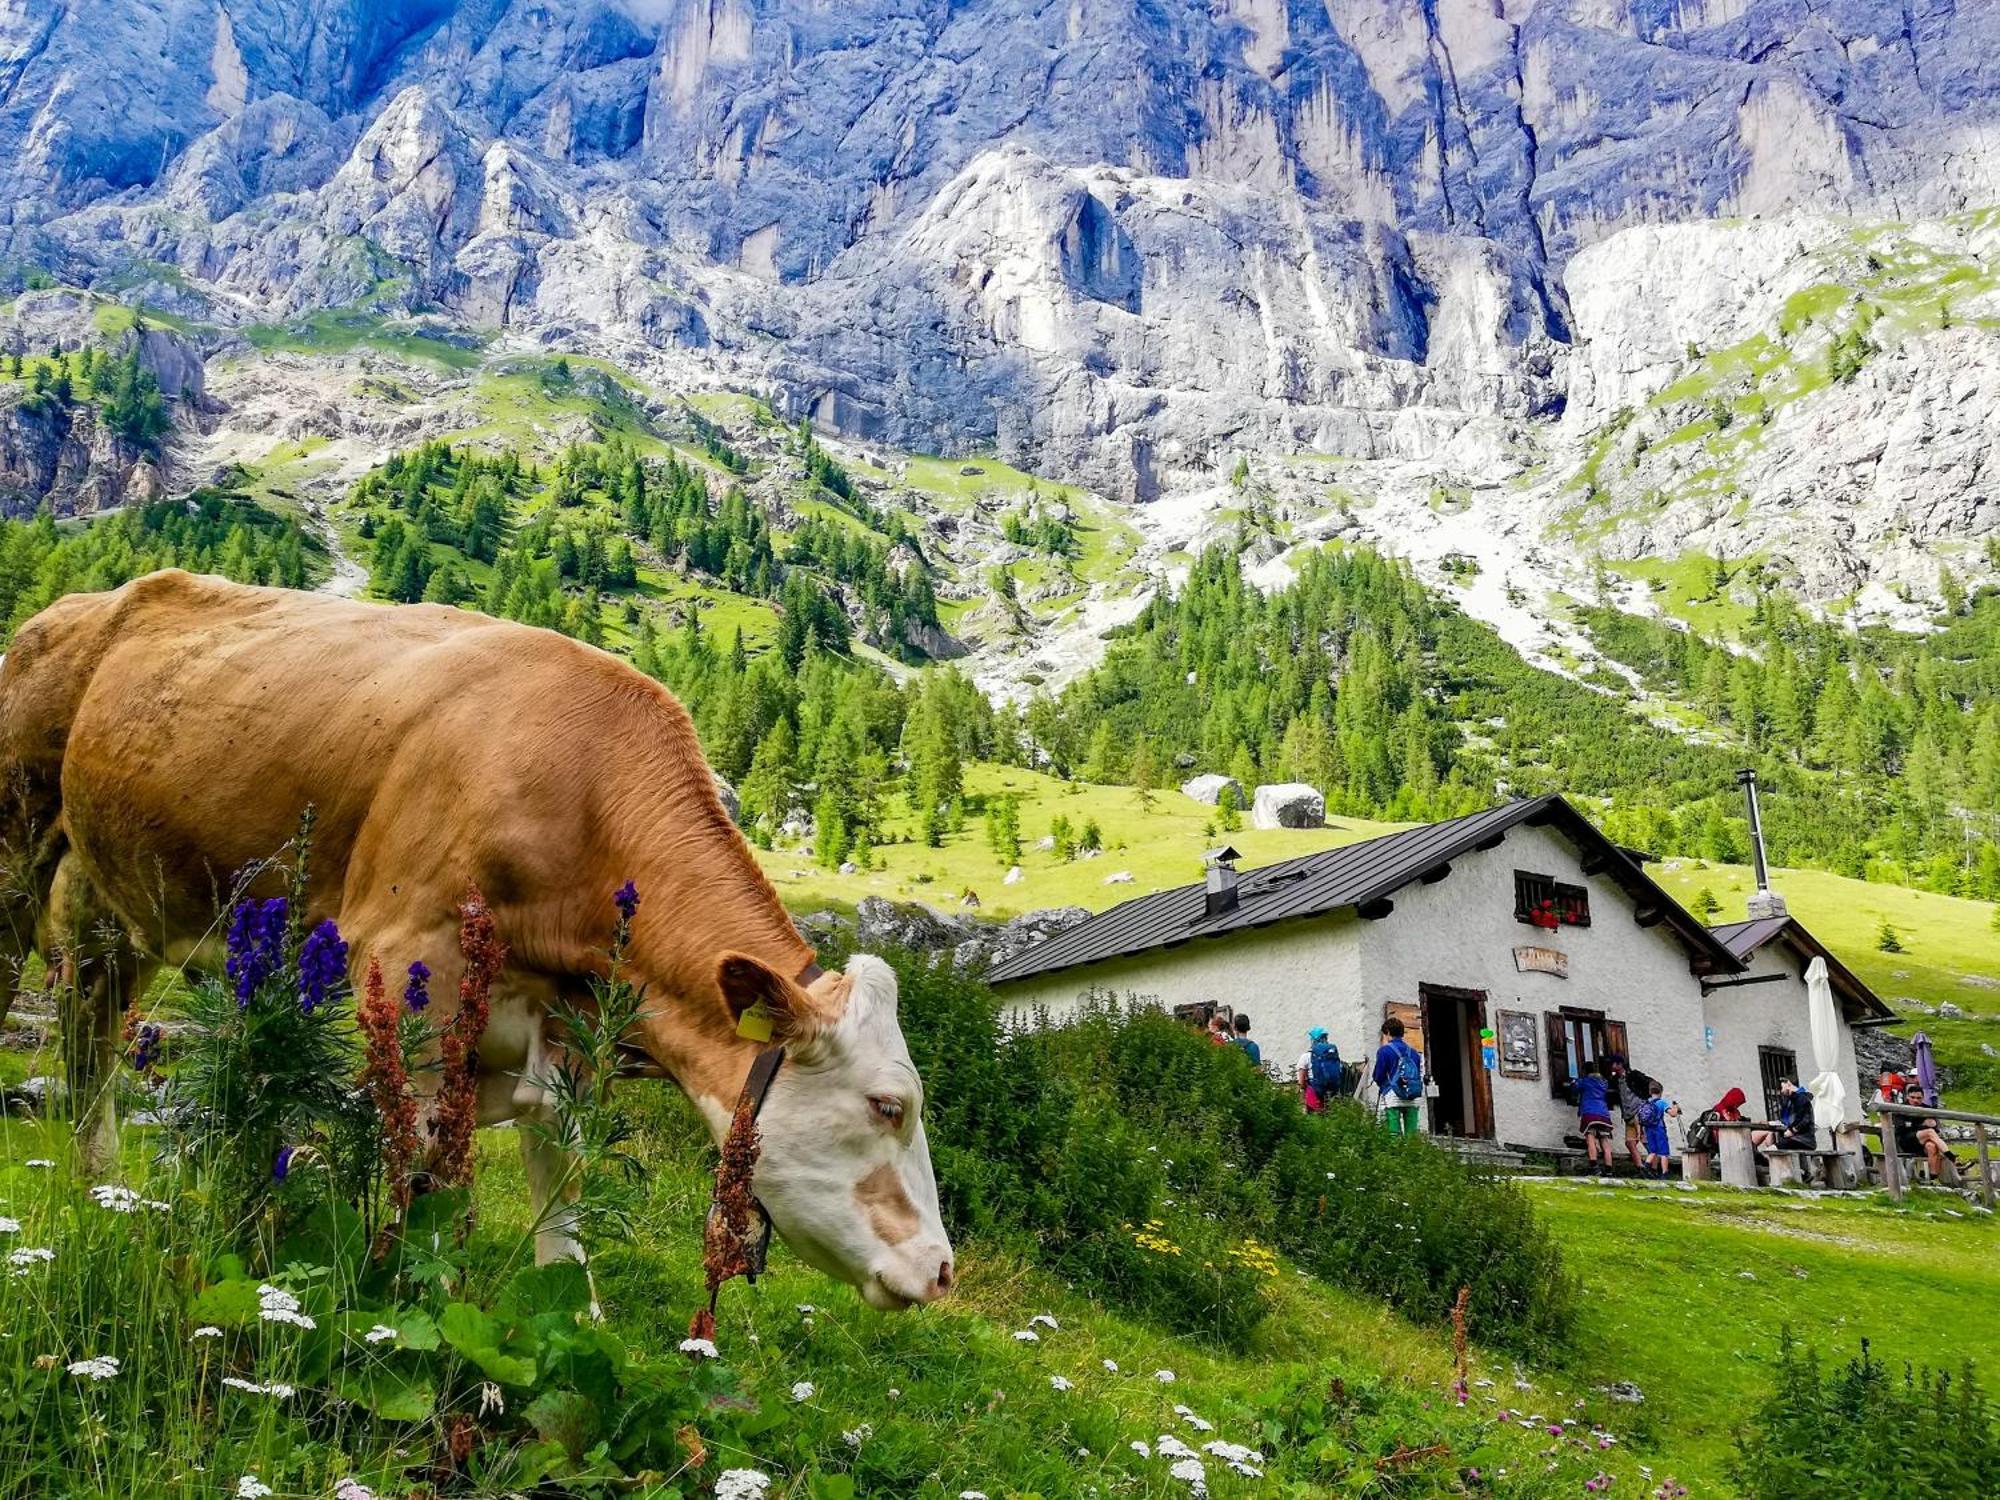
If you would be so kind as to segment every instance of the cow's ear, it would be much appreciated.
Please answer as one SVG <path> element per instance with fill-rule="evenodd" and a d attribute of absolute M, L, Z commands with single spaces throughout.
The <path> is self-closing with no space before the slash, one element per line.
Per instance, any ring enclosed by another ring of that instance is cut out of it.
<path fill-rule="evenodd" d="M 718 962 L 717 978 L 722 997 L 738 1033 L 756 1042 L 798 1040 L 813 1029 L 814 1011 L 811 999 L 801 987 L 753 956 L 727 952 Z"/>

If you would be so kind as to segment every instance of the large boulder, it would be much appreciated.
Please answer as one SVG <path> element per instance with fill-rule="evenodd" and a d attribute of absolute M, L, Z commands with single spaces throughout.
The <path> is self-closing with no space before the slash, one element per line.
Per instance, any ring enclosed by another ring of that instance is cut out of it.
<path fill-rule="evenodd" d="M 1302 783 L 1260 785 L 1255 791 L 1251 812 L 1252 827 L 1259 829 L 1296 828 L 1316 828 L 1324 825 L 1325 800 L 1317 789 Z"/>
<path fill-rule="evenodd" d="M 1233 789 L 1239 810 L 1245 805 L 1247 800 L 1242 785 L 1232 777 L 1219 774 L 1205 774 L 1193 778 L 1182 784 L 1181 793 L 1196 801 L 1208 805 L 1219 805 L 1224 789 Z"/>

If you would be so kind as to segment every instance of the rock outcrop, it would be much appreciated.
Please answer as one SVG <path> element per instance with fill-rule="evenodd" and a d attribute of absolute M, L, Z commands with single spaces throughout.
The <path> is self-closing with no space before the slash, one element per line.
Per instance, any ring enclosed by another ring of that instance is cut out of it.
<path fill-rule="evenodd" d="M 1246 799 L 1243 786 L 1232 777 L 1218 774 L 1203 774 L 1184 782 L 1180 788 L 1183 794 L 1198 802 L 1213 806 L 1220 804 L 1224 790 L 1232 790 L 1239 810 L 1245 805 Z"/>
<path fill-rule="evenodd" d="M 1283 783 L 1258 786 L 1255 791 L 1251 811 L 1252 827 L 1260 829 L 1293 828 L 1315 828 L 1323 826 L 1325 815 L 1324 797 L 1317 789 L 1302 783 Z"/>

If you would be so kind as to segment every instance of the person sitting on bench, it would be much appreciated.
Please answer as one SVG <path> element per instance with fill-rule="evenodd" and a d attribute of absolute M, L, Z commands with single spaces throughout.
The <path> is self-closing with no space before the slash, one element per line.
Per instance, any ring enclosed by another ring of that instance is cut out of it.
<path fill-rule="evenodd" d="M 1753 1133 L 1753 1145 L 1769 1152 L 1811 1152 L 1817 1149 L 1816 1133 L 1811 1094 L 1790 1078 L 1780 1080 L 1781 1109 L 1777 1132 L 1761 1131 Z"/>
<path fill-rule="evenodd" d="M 1912 1157 L 1921 1154 L 1925 1159 L 1933 1178 L 1942 1181 L 1949 1154 L 1934 1118 L 1918 1118 L 1899 1114 L 1893 1117 L 1897 1150 Z M 1919 1107 L 1929 1106 L 1920 1083 L 1913 1081 L 1906 1086 L 1901 1103 Z"/>

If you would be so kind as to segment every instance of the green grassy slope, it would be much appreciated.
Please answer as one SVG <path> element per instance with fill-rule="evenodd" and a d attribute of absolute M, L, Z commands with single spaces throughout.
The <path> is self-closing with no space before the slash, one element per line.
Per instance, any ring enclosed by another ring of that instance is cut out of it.
<path fill-rule="evenodd" d="M 1394 825 L 1342 818 L 1318 830 L 1254 830 L 1220 831 L 1217 811 L 1170 788 L 1152 793 L 1144 804 L 1134 788 L 1069 782 L 1017 767 L 977 764 L 966 766 L 965 785 L 969 799 L 1019 796 L 1023 879 L 1012 886 L 1003 883 L 1008 866 L 988 845 L 984 820 L 975 812 L 935 850 L 917 842 L 894 843 L 874 850 L 875 869 L 843 876 L 814 865 L 810 850 L 759 850 L 759 859 L 788 905 L 803 912 L 819 904 L 849 905 L 869 895 L 954 907 L 966 889 L 975 892 L 986 915 L 1004 916 L 1053 906 L 1076 905 L 1098 910 L 1152 890 L 1202 879 L 1201 854 L 1223 842 L 1238 848 L 1248 868 L 1390 832 Z M 1103 831 L 1103 853 L 1090 860 L 1059 861 L 1053 853 L 1033 847 L 1059 815 L 1077 828 L 1094 819 Z M 914 820 L 900 807 L 888 819 L 889 835 L 914 838 Z M 1131 883 L 1106 884 L 1108 875 L 1130 873 Z"/>

